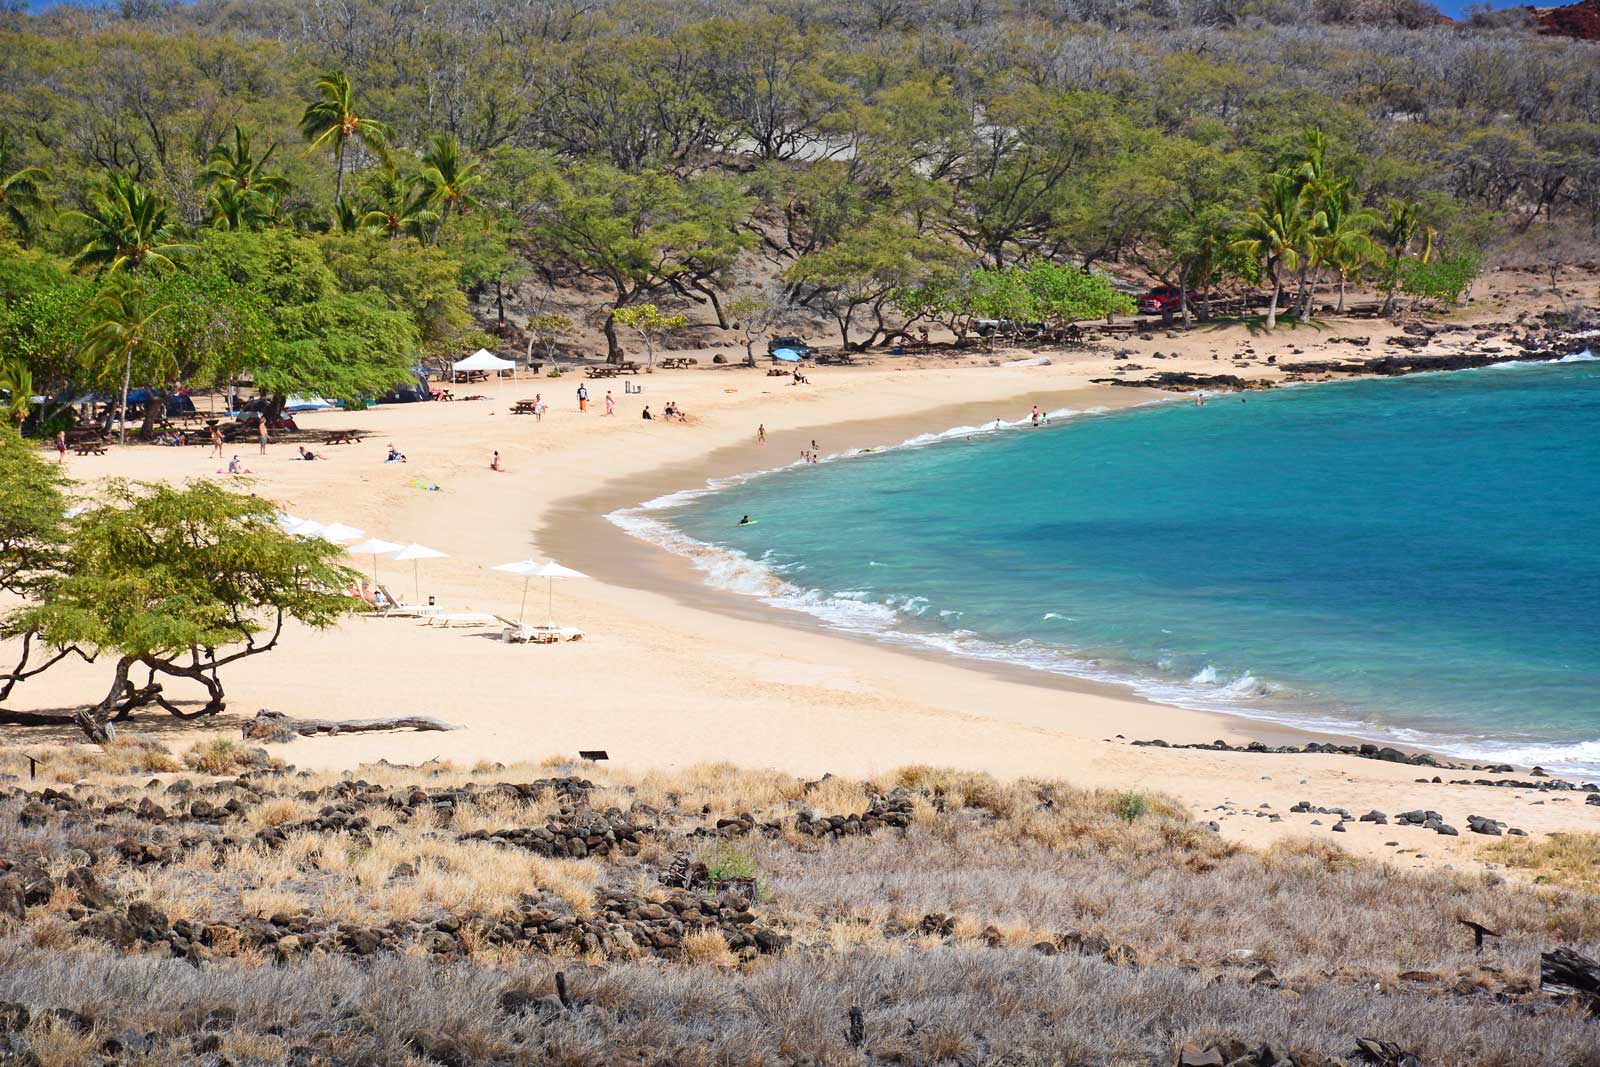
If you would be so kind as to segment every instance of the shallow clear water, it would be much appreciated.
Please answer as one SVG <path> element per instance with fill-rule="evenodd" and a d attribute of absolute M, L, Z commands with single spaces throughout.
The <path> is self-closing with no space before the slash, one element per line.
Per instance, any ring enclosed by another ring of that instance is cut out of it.
<path fill-rule="evenodd" d="M 1595 774 L 1600 762 L 1600 362 L 1568 362 L 1340 384 L 1153 406 L 1110 415 L 1055 417 L 1046 428 L 954 435 L 923 445 L 780 471 L 633 516 L 634 526 L 692 552 L 714 579 L 858 632 L 1074 674 L 1129 679 L 1156 699 L 1441 746 L 1462 753 Z"/>

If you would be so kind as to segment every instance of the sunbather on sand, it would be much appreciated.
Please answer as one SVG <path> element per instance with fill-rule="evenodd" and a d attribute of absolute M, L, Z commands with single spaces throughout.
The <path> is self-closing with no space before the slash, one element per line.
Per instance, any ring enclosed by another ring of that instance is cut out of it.
<path fill-rule="evenodd" d="M 315 453 L 307 449 L 303 446 L 298 446 L 299 458 L 304 461 L 326 460 L 328 457 L 322 454 Z"/>
<path fill-rule="evenodd" d="M 402 453 L 391 443 L 388 447 L 388 452 L 384 463 L 406 462 L 406 456 Z"/>

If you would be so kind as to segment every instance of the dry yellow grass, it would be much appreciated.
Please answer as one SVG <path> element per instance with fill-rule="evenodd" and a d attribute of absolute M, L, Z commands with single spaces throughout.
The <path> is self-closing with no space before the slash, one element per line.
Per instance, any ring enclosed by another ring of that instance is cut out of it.
<path fill-rule="evenodd" d="M 691 964 L 700 966 L 733 967 L 738 963 L 737 957 L 731 950 L 722 934 L 714 930 L 701 930 L 686 935 L 682 943 L 684 960 Z"/>
<path fill-rule="evenodd" d="M 94 1033 L 81 1033 L 57 1020 L 51 1019 L 42 1024 L 33 1026 L 30 1033 L 32 1050 L 40 1067 L 80 1067 L 91 1062 L 103 1039 Z"/>
<path fill-rule="evenodd" d="M 1591 893 L 1600 892 L 1600 833 L 1557 833 L 1541 839 L 1517 838 L 1508 837 L 1485 846 L 1478 851 L 1481 857 L 1527 873 L 1546 882 Z"/>
<path fill-rule="evenodd" d="M 161 743 L 135 737 L 121 736 L 105 746 L 80 745 L 37 746 L 24 749 L 0 749 L 0 768 L 25 779 L 29 772 L 28 757 L 38 761 L 38 781 L 66 783 L 139 774 L 166 773 L 182 770 L 182 765 Z"/>

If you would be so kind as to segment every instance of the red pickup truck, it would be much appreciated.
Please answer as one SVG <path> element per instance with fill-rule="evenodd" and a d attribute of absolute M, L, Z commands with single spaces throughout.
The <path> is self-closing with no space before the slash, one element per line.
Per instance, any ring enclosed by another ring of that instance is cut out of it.
<path fill-rule="evenodd" d="M 1137 298 L 1137 309 L 1144 314 L 1155 314 L 1181 311 L 1182 299 L 1179 288 L 1172 286 L 1158 286 Z M 1191 291 L 1187 296 L 1188 301 L 1192 307 L 1198 299 L 1198 295 Z"/>

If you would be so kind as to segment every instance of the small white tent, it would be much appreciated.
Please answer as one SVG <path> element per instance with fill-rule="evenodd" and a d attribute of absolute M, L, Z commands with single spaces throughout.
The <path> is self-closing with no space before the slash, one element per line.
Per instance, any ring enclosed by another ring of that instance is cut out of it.
<path fill-rule="evenodd" d="M 480 349 L 472 355 L 454 363 L 452 368 L 455 373 L 478 371 L 514 371 L 516 366 L 514 361 L 500 358 L 484 349 Z"/>

